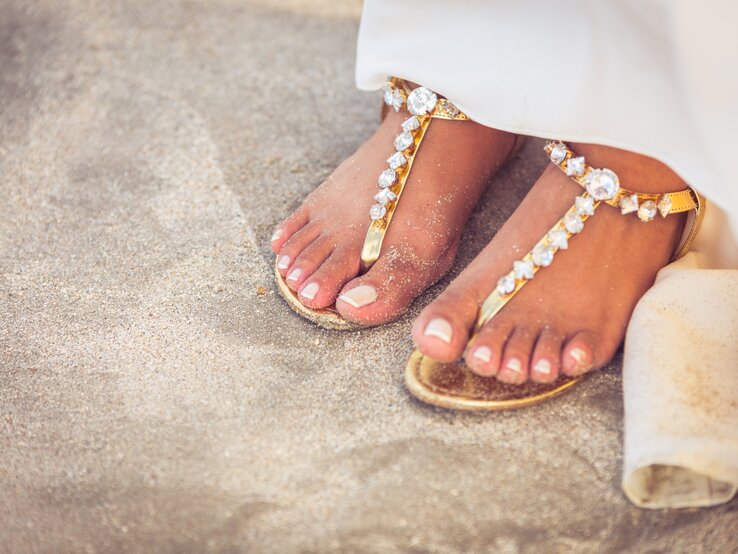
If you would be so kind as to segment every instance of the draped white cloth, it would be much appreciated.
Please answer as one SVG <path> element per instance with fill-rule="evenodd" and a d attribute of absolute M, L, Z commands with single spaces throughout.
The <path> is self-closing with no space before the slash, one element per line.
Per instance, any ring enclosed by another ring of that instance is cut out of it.
<path fill-rule="evenodd" d="M 696 2 L 673 0 L 468 0 L 447 3 L 436 0 L 366 0 L 359 34 L 356 73 L 358 88 L 376 91 L 389 74 L 417 82 L 449 98 L 478 123 L 525 135 L 608 145 L 644 154 L 663 161 L 709 200 L 704 227 L 689 256 L 661 271 L 653 288 L 637 306 L 627 334 L 624 359 L 625 443 L 623 487 L 630 500 L 645 507 L 706 506 L 729 500 L 738 488 L 738 169 L 738 35 L 733 27 L 738 20 L 738 4 L 719 0 Z M 714 411 L 704 412 L 710 391 L 718 391 L 720 402 L 713 398 Z M 685 395 L 684 382 L 695 390 Z"/>

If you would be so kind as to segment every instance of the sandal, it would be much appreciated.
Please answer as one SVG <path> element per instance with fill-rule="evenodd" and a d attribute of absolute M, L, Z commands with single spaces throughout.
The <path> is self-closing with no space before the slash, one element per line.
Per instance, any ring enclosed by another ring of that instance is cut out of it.
<path fill-rule="evenodd" d="M 405 104 L 411 116 L 402 123 L 402 132 L 394 139 L 395 152 L 387 159 L 388 167 L 380 175 L 378 180 L 379 192 L 375 197 L 376 203 L 369 210 L 370 223 L 361 254 L 361 274 L 366 273 L 380 256 L 383 240 L 400 199 L 412 167 L 415 156 L 432 120 L 439 119 L 466 121 L 470 119 L 448 100 L 440 97 L 428 88 L 418 87 L 411 90 L 407 82 L 396 78 L 391 78 L 385 86 L 382 116 L 391 108 L 398 112 Z M 289 306 L 298 314 L 324 328 L 338 330 L 351 330 L 369 326 L 346 321 L 333 306 L 321 309 L 310 308 L 301 303 L 296 293 L 289 288 L 280 273 L 275 259 L 275 278 L 278 290 Z M 517 140 L 509 158 L 511 158 L 520 150 L 523 140 Z"/>
<path fill-rule="evenodd" d="M 556 252 L 567 248 L 569 239 L 582 231 L 586 220 L 593 215 L 601 202 L 620 209 L 622 214 L 634 214 L 645 223 L 659 216 L 691 211 L 695 212 L 686 238 L 672 257 L 673 262 L 684 255 L 695 237 L 704 216 L 705 200 L 692 187 L 673 193 L 655 194 L 636 193 L 620 187 L 618 176 L 612 170 L 592 168 L 585 163 L 584 157 L 577 156 L 562 142 L 548 142 L 544 149 L 551 161 L 581 186 L 586 191 L 575 199 L 575 203 L 525 257 L 515 262 L 511 272 L 499 279 L 497 286 L 481 305 L 472 337 L 505 306 L 522 287 L 533 278 L 536 272 L 552 263 Z M 406 388 L 422 402 L 450 409 L 473 411 L 493 411 L 520 408 L 537 404 L 562 393 L 586 377 L 560 377 L 557 382 L 549 384 L 528 383 L 521 385 L 509 385 L 492 378 L 478 376 L 469 370 L 462 361 L 442 364 L 415 349 L 406 365 L 405 378 Z"/>

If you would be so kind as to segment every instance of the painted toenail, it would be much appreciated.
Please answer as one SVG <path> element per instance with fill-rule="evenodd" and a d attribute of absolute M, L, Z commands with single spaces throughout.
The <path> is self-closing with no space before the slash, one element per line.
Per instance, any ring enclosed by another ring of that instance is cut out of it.
<path fill-rule="evenodd" d="M 302 270 L 299 268 L 294 268 L 287 276 L 287 280 L 291 281 L 295 281 L 299 279 L 302 274 Z"/>
<path fill-rule="evenodd" d="M 582 365 L 588 363 L 588 356 L 586 351 L 580 348 L 576 347 L 570 350 L 569 354 L 578 364 Z"/>
<path fill-rule="evenodd" d="M 521 361 L 517 358 L 513 358 L 509 359 L 505 367 L 510 370 L 516 373 L 520 373 L 522 370 L 522 365 Z"/>
<path fill-rule="evenodd" d="M 473 357 L 482 361 L 486 363 L 490 362 L 491 358 L 492 352 L 490 348 L 486 346 L 481 346 L 476 348 L 473 353 Z"/>
<path fill-rule="evenodd" d="M 446 343 L 450 344 L 453 332 L 451 324 L 446 320 L 442 318 L 434 318 L 427 325 L 424 332 L 424 336 L 432 336 L 440 339 Z"/>
<path fill-rule="evenodd" d="M 283 230 L 281 229 L 277 229 L 273 234 L 271 238 L 272 243 L 273 242 L 279 239 L 283 234 Z"/>
<path fill-rule="evenodd" d="M 314 299 L 320 287 L 319 287 L 318 283 L 313 282 L 308 284 L 301 290 L 300 295 L 301 296 L 310 300 Z"/>
<path fill-rule="evenodd" d="M 540 374 L 548 375 L 552 372 L 551 363 L 546 359 L 539 359 L 534 366 L 534 371 Z"/>
<path fill-rule="evenodd" d="M 377 300 L 377 293 L 374 287 L 365 284 L 354 288 L 338 297 L 339 299 L 355 308 L 360 308 L 370 304 Z"/>
<path fill-rule="evenodd" d="M 283 255 L 279 260 L 278 264 L 278 268 L 282 270 L 286 269 L 289 267 L 290 263 L 290 257 L 286 255 Z"/>

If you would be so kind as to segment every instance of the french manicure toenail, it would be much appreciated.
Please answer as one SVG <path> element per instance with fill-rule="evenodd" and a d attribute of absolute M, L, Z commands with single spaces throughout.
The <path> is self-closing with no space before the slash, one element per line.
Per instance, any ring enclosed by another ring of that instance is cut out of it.
<path fill-rule="evenodd" d="M 278 240 L 283 234 L 283 233 L 282 229 L 277 229 L 273 234 L 271 238 L 271 240 L 272 242 Z"/>
<path fill-rule="evenodd" d="M 308 284 L 304 287 L 300 293 L 300 297 L 301 296 L 310 300 L 314 299 L 320 287 L 317 283 L 313 282 Z"/>
<path fill-rule="evenodd" d="M 355 308 L 360 308 L 370 304 L 377 300 L 377 291 L 370 285 L 363 284 L 356 287 L 339 296 L 339 299 Z"/>
<path fill-rule="evenodd" d="M 440 339 L 446 343 L 450 344 L 453 332 L 451 324 L 446 320 L 442 318 L 434 318 L 427 325 L 424 332 L 424 336 L 432 336 Z"/>
<path fill-rule="evenodd" d="M 473 357 L 482 361 L 486 363 L 490 362 L 491 358 L 492 352 L 490 348 L 486 346 L 480 346 L 475 349 L 473 353 Z"/>
<path fill-rule="evenodd" d="M 521 361 L 517 358 L 510 358 L 507 363 L 505 367 L 510 370 L 516 373 L 520 373 L 522 370 L 522 365 Z"/>
<path fill-rule="evenodd" d="M 299 279 L 302 274 L 302 270 L 299 268 L 295 268 L 288 274 L 287 279 L 287 280 L 291 281 L 295 281 Z"/>
<path fill-rule="evenodd" d="M 546 375 L 550 374 L 552 370 L 550 362 L 546 359 L 539 359 L 534 366 L 534 371 L 540 374 Z"/>
<path fill-rule="evenodd" d="M 290 263 L 290 257 L 286 255 L 283 255 L 279 260 L 278 264 L 278 268 L 282 270 L 286 269 L 289 267 Z"/>
<path fill-rule="evenodd" d="M 569 354 L 577 363 L 581 365 L 586 363 L 588 357 L 586 351 L 580 348 L 576 347 L 570 350 Z"/>

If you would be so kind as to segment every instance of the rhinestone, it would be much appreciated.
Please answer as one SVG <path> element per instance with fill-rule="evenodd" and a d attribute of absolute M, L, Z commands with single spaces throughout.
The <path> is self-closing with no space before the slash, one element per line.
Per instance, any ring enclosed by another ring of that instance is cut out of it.
<path fill-rule="evenodd" d="M 568 242 L 567 233 L 560 229 L 554 229 L 548 233 L 547 238 L 548 242 L 550 246 L 559 249 L 564 250 L 568 248 Z"/>
<path fill-rule="evenodd" d="M 669 195 L 664 195 L 658 203 L 657 207 L 662 217 L 666 217 L 669 214 L 672 207 L 672 201 Z"/>
<path fill-rule="evenodd" d="M 460 112 L 460 111 L 454 104 L 447 100 L 446 99 L 444 107 L 444 111 L 448 116 L 452 117 L 456 117 Z"/>
<path fill-rule="evenodd" d="M 531 256 L 533 263 L 540 267 L 546 267 L 550 265 L 553 261 L 554 253 L 548 246 L 544 245 L 537 245 L 531 253 Z"/>
<path fill-rule="evenodd" d="M 623 215 L 628 214 L 635 212 L 639 209 L 638 197 L 636 193 L 628 196 L 625 196 L 620 200 L 619 205 L 621 209 L 621 212 Z"/>
<path fill-rule="evenodd" d="M 433 111 L 437 102 L 437 95 L 429 89 L 424 87 L 418 87 L 411 92 L 407 99 L 408 110 L 414 115 L 424 115 Z"/>
<path fill-rule="evenodd" d="M 383 189 L 373 197 L 378 203 L 379 205 L 384 206 L 395 201 L 397 199 L 397 195 L 389 189 Z"/>
<path fill-rule="evenodd" d="M 515 278 L 519 280 L 525 279 L 529 280 L 534 278 L 534 267 L 531 261 L 524 260 L 522 261 L 515 261 L 513 264 L 513 271 Z"/>
<path fill-rule="evenodd" d="M 376 204 L 371 207 L 369 212 L 371 220 L 374 221 L 380 220 L 385 217 L 387 211 L 385 207 L 379 204 Z"/>
<path fill-rule="evenodd" d="M 388 158 L 387 162 L 391 169 L 395 170 L 406 165 L 407 160 L 401 152 L 397 152 Z"/>
<path fill-rule="evenodd" d="M 637 215 L 641 221 L 647 222 L 653 220 L 657 213 L 657 206 L 655 202 L 650 200 L 647 200 L 642 203 L 638 209 Z"/>
<path fill-rule="evenodd" d="M 578 214 L 574 212 L 568 212 L 564 218 L 564 224 L 567 230 L 568 231 L 573 234 L 576 234 L 582 231 L 584 224 L 582 220 Z"/>
<path fill-rule="evenodd" d="M 412 116 L 407 119 L 402 123 L 402 127 L 403 131 L 408 132 L 414 131 L 420 127 L 420 121 L 417 116 Z"/>
<path fill-rule="evenodd" d="M 512 292 L 516 286 L 515 276 L 511 273 L 506 275 L 499 280 L 497 284 L 497 292 L 502 295 L 506 295 Z"/>
<path fill-rule="evenodd" d="M 552 162 L 557 165 L 561 164 L 565 160 L 567 153 L 567 149 L 565 145 L 561 143 L 557 143 L 552 148 L 549 156 Z"/>
<path fill-rule="evenodd" d="M 394 143 L 395 149 L 398 151 L 402 151 L 408 148 L 413 144 L 414 140 L 412 134 L 409 132 L 403 132 L 396 137 Z"/>
<path fill-rule="evenodd" d="M 619 189 L 619 178 L 614 172 L 608 169 L 593 169 L 587 174 L 586 181 L 586 188 L 589 194 L 597 200 L 609 200 L 616 196 Z"/>
<path fill-rule="evenodd" d="M 395 184 L 397 177 L 397 175 L 395 171 L 391 169 L 385 169 L 380 175 L 378 179 L 378 186 L 384 189 L 391 186 Z"/>
<path fill-rule="evenodd" d="M 395 89 L 393 93 L 392 103 L 392 107 L 393 107 L 395 111 L 400 111 L 399 110 L 402 106 L 403 102 L 403 98 L 401 92 L 397 89 Z"/>
<path fill-rule="evenodd" d="M 578 214 L 582 216 L 585 215 L 589 216 L 593 215 L 595 210 L 594 205 L 594 201 L 592 197 L 584 196 L 578 196 L 575 201 L 575 207 Z"/>
<path fill-rule="evenodd" d="M 383 98 L 385 103 L 389 106 L 393 106 L 393 98 L 394 88 L 391 83 L 387 82 L 383 88 Z"/>
<path fill-rule="evenodd" d="M 585 166 L 585 160 L 583 156 L 578 157 L 569 159 L 567 165 L 566 172 L 568 176 L 580 175 L 584 172 Z"/>

